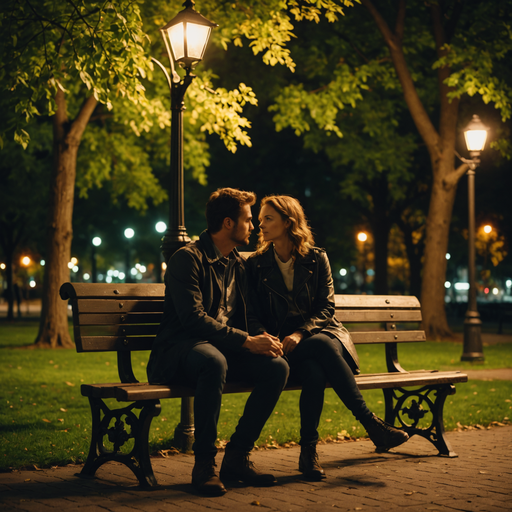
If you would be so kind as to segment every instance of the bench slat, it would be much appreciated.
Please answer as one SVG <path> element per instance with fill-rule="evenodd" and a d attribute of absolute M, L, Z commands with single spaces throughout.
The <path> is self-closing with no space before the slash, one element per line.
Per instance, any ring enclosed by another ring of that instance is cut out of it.
<path fill-rule="evenodd" d="M 155 337 L 156 336 L 139 336 L 135 337 L 113 336 L 99 336 L 95 337 L 91 336 L 83 336 L 77 344 L 77 352 L 93 352 L 116 351 L 130 351 L 151 350 Z"/>
<path fill-rule="evenodd" d="M 343 323 L 354 323 L 358 322 L 371 323 L 394 322 L 422 322 L 421 310 L 348 310 L 342 309 L 340 310 L 336 310 L 336 318 Z"/>
<path fill-rule="evenodd" d="M 158 399 L 191 397 L 195 394 L 193 388 L 179 385 L 151 385 L 147 383 L 138 383 L 134 384 L 98 384 L 81 386 L 83 396 L 93 396 L 99 398 L 115 398 L 119 401 L 151 400 Z M 402 387 L 451 384 L 467 382 L 468 378 L 466 374 L 456 371 L 439 372 L 434 370 L 430 371 L 425 371 L 388 373 L 356 376 L 357 385 L 361 390 L 380 389 Z M 234 382 L 225 384 L 223 394 L 246 392 L 251 392 L 253 387 L 247 383 Z M 299 385 L 286 386 L 285 390 L 301 389 Z"/>
<path fill-rule="evenodd" d="M 425 331 L 414 330 L 412 331 L 350 331 L 351 336 L 354 344 L 392 343 L 409 343 L 426 341 Z"/>
<path fill-rule="evenodd" d="M 73 299 L 90 298 L 136 298 L 148 297 L 163 298 L 165 294 L 165 284 L 161 283 L 118 283 L 114 284 L 100 283 L 66 283 L 61 286 L 60 295 L 63 300 Z"/>
<path fill-rule="evenodd" d="M 163 313 L 164 309 L 164 303 L 163 298 L 160 300 L 110 300 L 86 299 L 79 299 L 77 303 L 77 308 L 79 313 L 118 313 L 122 312 L 126 313 L 145 312 L 150 312 Z"/>
<path fill-rule="evenodd" d="M 128 314 L 116 313 L 117 314 L 110 313 L 100 314 L 102 313 L 82 314 L 79 315 L 79 324 L 82 326 L 89 326 L 112 325 L 110 324 L 118 325 L 141 324 L 160 324 L 162 317 L 162 313 L 132 313 Z"/>
<path fill-rule="evenodd" d="M 159 328 L 159 324 L 149 324 L 144 324 L 100 325 L 92 325 L 82 326 L 81 331 L 81 336 L 84 337 L 107 336 L 137 336 L 156 335 Z"/>
<path fill-rule="evenodd" d="M 386 309 L 395 307 L 402 308 L 420 308 L 420 304 L 417 298 L 413 296 L 358 295 L 336 295 L 335 298 L 336 308 L 366 308 L 386 308 Z"/>

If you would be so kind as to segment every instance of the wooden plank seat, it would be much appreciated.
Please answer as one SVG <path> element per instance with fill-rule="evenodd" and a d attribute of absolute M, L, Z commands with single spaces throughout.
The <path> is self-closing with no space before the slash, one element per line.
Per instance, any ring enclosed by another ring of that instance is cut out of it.
<path fill-rule="evenodd" d="M 92 417 L 92 435 L 89 453 L 81 475 L 92 477 L 101 465 L 112 460 L 124 463 L 132 470 L 142 486 L 158 485 L 151 466 L 148 440 L 152 419 L 161 413 L 160 400 L 171 398 L 187 399 L 195 394 L 192 388 L 180 385 L 154 385 L 137 381 L 132 368 L 131 352 L 150 350 L 163 312 L 165 284 L 100 284 L 66 283 L 60 289 L 61 299 L 69 301 L 72 308 L 74 334 L 77 352 L 92 352 L 113 351 L 117 353 L 119 382 L 112 383 L 82 384 L 81 394 L 89 399 Z M 414 297 L 402 296 L 376 296 L 336 295 L 336 315 L 339 320 L 351 326 L 351 335 L 356 345 L 384 344 L 387 373 L 357 374 L 356 379 L 360 390 L 383 389 L 385 404 L 385 420 L 407 432 L 410 436 L 419 435 L 430 441 L 437 449 L 440 455 L 455 457 L 444 431 L 443 410 L 446 397 L 455 393 L 455 383 L 468 382 L 467 374 L 456 371 L 418 370 L 409 372 L 403 369 L 398 360 L 398 344 L 426 341 L 425 332 L 416 328 L 421 320 L 420 302 Z M 252 388 L 249 383 L 226 383 L 224 393 L 250 392 Z M 104 400 L 114 400 L 126 406 L 112 409 Z M 290 383 L 284 390 L 297 390 L 301 387 Z M 363 360 L 362 349 L 358 354 Z"/>

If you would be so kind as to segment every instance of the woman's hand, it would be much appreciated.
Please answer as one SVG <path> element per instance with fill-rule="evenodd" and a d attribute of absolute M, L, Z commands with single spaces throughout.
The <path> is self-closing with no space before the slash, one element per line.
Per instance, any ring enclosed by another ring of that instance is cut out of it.
<path fill-rule="evenodd" d="M 303 338 L 304 334 L 300 331 L 297 331 L 292 334 L 284 338 L 282 342 L 283 350 L 284 354 L 288 354 L 292 352 Z"/>

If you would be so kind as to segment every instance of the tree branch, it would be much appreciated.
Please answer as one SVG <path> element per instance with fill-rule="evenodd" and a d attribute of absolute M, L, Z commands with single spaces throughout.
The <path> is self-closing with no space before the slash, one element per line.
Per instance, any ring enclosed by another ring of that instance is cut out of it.
<path fill-rule="evenodd" d="M 78 145 L 79 144 L 84 131 L 96 107 L 98 102 L 94 96 L 91 96 L 85 100 L 77 116 L 72 123 L 71 128 L 69 133 L 70 137 L 74 139 Z"/>
<path fill-rule="evenodd" d="M 401 42 L 403 39 L 405 21 L 406 7 L 405 0 L 400 0 L 395 27 L 395 34 L 399 41 Z"/>
<path fill-rule="evenodd" d="M 361 2 L 368 10 L 372 16 L 386 43 L 389 49 L 394 66 L 401 84 L 405 100 L 415 124 L 430 153 L 431 160 L 434 161 L 439 158 L 439 136 L 430 119 L 419 97 L 405 59 L 400 41 L 391 31 L 387 23 L 370 0 L 361 0 Z"/>
<path fill-rule="evenodd" d="M 450 186 L 456 186 L 458 182 L 462 177 L 468 171 L 469 167 L 469 165 L 463 162 L 460 166 L 451 173 L 445 177 L 444 181 L 446 185 Z"/>

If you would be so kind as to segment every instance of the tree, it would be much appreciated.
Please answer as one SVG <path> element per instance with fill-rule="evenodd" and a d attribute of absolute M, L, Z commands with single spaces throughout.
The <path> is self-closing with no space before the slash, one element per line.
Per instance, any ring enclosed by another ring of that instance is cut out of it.
<path fill-rule="evenodd" d="M 366 16 L 362 6 L 349 10 L 345 19 L 326 32 L 333 37 L 324 37 L 324 44 L 331 52 L 323 52 L 318 42 L 310 52 L 310 60 L 316 59 L 316 66 L 331 68 L 331 78 L 307 88 L 304 83 L 290 85 L 276 100 L 276 117 L 277 127 L 292 126 L 300 135 L 315 126 L 340 137 L 344 132 L 341 123 L 348 108 L 365 101 L 364 93 L 371 96 L 373 83 L 380 82 L 380 88 L 401 91 L 404 103 L 413 121 L 420 139 L 418 143 L 425 145 L 429 155 L 432 179 L 424 252 L 422 298 L 424 327 L 429 336 L 436 338 L 450 333 L 444 307 L 444 287 L 449 228 L 457 183 L 467 170 L 466 164 L 455 165 L 457 133 L 469 119 L 466 113 L 459 115 L 460 101 L 477 94 L 484 103 L 490 103 L 501 112 L 503 122 L 510 116 L 512 94 L 509 71 L 506 62 L 512 48 L 510 28 L 510 13 L 503 2 L 485 2 L 433 1 L 429 3 L 381 2 L 377 6 L 369 0 L 360 0 L 370 17 Z M 510 153 L 510 143 L 503 137 L 493 141 L 492 147 L 504 153 Z M 315 75 L 312 63 L 308 68 L 310 83 Z M 375 26 L 380 34 L 380 41 L 373 37 Z M 346 53 L 340 54 L 339 47 L 344 47 Z"/>
<path fill-rule="evenodd" d="M 93 2 L 14 1 L 2 2 L 0 14 L 0 27 L 3 33 L 0 45 L 0 76 L 3 86 L 1 106 L 5 114 L 0 141 L 9 133 L 13 133 L 15 141 L 28 147 L 30 126 L 36 116 L 48 116 L 52 118 L 54 166 L 51 179 L 46 259 L 40 329 L 36 343 L 41 346 L 68 346 L 72 345 L 67 326 L 66 304 L 58 296 L 59 286 L 67 280 L 67 264 L 70 258 L 72 235 L 72 221 L 78 150 L 87 126 L 99 104 L 114 112 L 117 122 L 131 127 L 137 135 L 156 124 L 162 127 L 169 124 L 169 116 L 160 99 L 148 100 L 143 82 L 146 76 L 152 77 L 152 66 L 146 51 L 150 39 L 144 29 L 138 5 L 128 0 L 105 3 Z M 248 87 L 244 91 L 221 91 L 209 102 L 216 120 L 208 119 L 210 126 L 205 126 L 205 114 L 196 116 L 198 128 L 217 132 L 231 148 L 238 142 L 248 142 L 242 127 L 245 120 L 240 116 L 241 104 L 254 100 Z M 114 167 L 125 179 L 117 184 L 140 208 L 150 194 L 157 203 L 166 197 L 146 166 L 146 190 L 131 191 L 126 170 L 136 168 L 136 162 L 127 153 L 125 146 L 123 165 L 107 166 L 107 170 Z M 81 185 L 84 192 L 88 177 L 94 176 L 97 182 L 110 178 L 109 173 L 95 174 L 102 162 L 101 158 L 91 161 Z M 109 140 L 117 148 L 126 142 L 112 136 Z M 204 83 L 197 83 L 196 97 L 204 93 Z"/>

